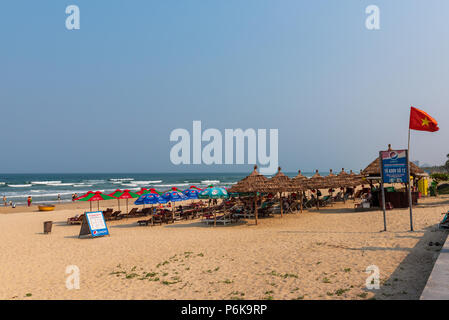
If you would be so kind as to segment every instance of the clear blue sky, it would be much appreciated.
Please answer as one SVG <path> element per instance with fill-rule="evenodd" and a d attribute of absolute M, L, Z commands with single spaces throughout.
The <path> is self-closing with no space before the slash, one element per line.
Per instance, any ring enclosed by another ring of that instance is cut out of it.
<path fill-rule="evenodd" d="M 191 128 L 193 120 L 201 120 L 205 128 L 279 128 L 279 162 L 285 171 L 339 168 L 363 169 L 389 143 L 398 148 L 406 148 L 409 110 L 410 105 L 424 109 L 439 121 L 440 131 L 436 133 L 412 132 L 412 158 L 433 164 L 444 162 L 449 138 L 449 58 L 448 23 L 449 1 L 383 0 L 306 1 L 294 0 L 201 1 L 197 0 L 119 1 L 58 0 L 38 1 L 7 0 L 0 2 L 0 65 L 1 145 L 0 172 L 114 172 L 239 171 L 248 170 L 249 166 L 210 168 L 204 166 L 176 167 L 169 160 L 169 133 L 176 128 Z M 81 11 L 81 30 L 69 31 L 65 28 L 65 7 L 71 4 L 77 4 Z M 365 28 L 365 7 L 371 4 L 380 6 L 380 31 L 370 31 Z"/>

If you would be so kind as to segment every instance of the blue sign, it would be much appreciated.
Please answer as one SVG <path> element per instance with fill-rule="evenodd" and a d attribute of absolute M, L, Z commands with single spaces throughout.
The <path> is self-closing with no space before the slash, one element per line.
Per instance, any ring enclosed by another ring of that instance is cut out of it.
<path fill-rule="evenodd" d="M 390 150 L 388 151 L 381 151 L 382 171 L 382 177 L 384 183 L 408 183 L 407 170 L 407 157 L 406 150 Z"/>
<path fill-rule="evenodd" d="M 85 213 L 85 216 L 92 236 L 95 237 L 107 235 L 109 235 L 108 229 L 106 225 L 106 224 L 102 211 L 99 211 L 95 212 L 89 212 Z"/>

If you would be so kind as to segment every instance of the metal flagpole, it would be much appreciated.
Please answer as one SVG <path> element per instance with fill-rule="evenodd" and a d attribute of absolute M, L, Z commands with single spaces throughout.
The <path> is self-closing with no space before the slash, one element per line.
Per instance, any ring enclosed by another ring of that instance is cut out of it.
<path fill-rule="evenodd" d="M 382 204 L 383 213 L 384 227 L 384 231 L 387 231 L 386 217 L 385 198 L 384 180 L 383 173 L 383 167 L 382 152 L 379 152 L 379 158 L 381 170 L 380 169 L 381 175 L 381 186 Z"/>
<path fill-rule="evenodd" d="M 409 204 L 410 212 L 410 230 L 413 231 L 413 225 L 412 206 L 412 197 L 411 190 L 410 171 L 410 160 L 409 158 L 410 154 L 409 149 L 410 151 L 410 128 L 409 126 L 408 135 L 408 147 L 406 156 L 407 166 L 407 171 L 408 191 Z"/>

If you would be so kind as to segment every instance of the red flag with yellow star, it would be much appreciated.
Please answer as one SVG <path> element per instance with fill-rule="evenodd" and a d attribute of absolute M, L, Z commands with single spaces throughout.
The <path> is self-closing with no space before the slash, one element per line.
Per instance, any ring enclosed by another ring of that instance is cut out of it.
<path fill-rule="evenodd" d="M 439 130 L 437 121 L 430 116 L 425 112 L 419 109 L 412 107 L 411 106 L 410 119 L 409 128 L 414 130 L 425 131 L 434 132 Z"/>

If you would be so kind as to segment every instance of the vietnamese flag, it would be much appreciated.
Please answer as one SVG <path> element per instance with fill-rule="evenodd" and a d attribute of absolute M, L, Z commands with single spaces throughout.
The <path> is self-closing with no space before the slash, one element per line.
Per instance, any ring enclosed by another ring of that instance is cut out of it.
<path fill-rule="evenodd" d="M 430 116 L 425 112 L 419 109 L 412 107 L 411 106 L 409 128 L 414 130 L 425 131 L 434 132 L 439 130 L 437 121 Z"/>

